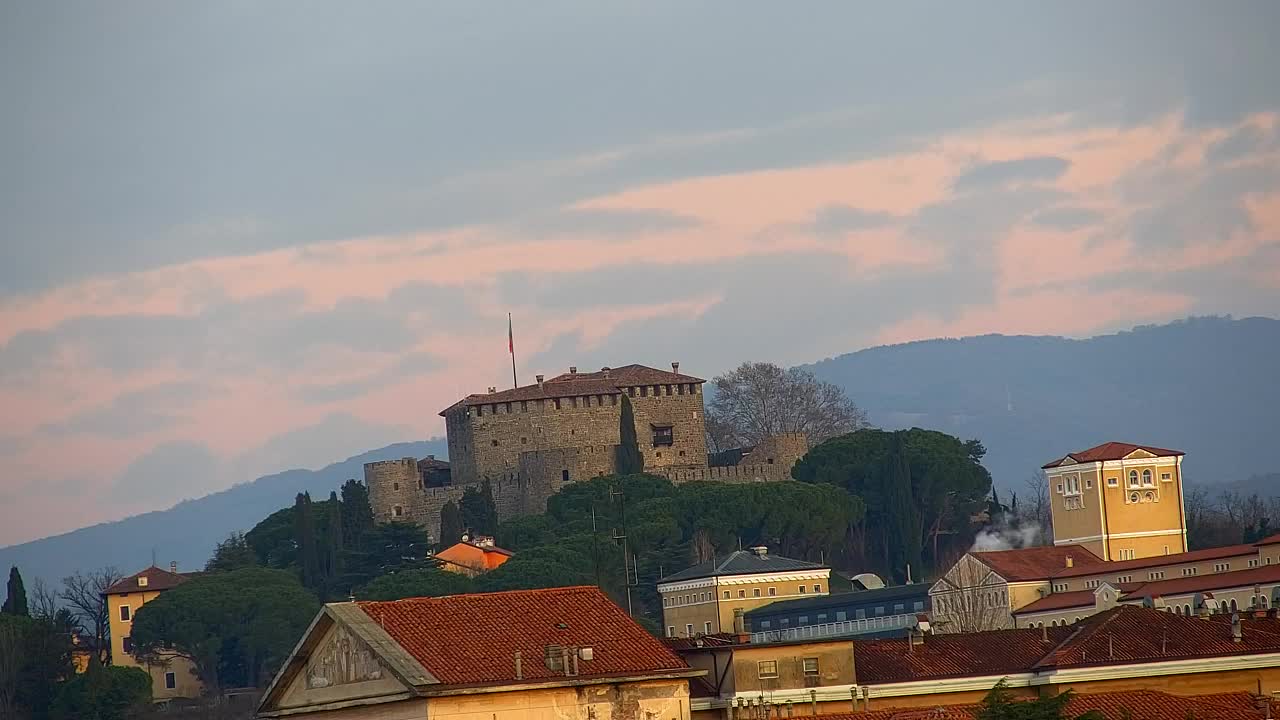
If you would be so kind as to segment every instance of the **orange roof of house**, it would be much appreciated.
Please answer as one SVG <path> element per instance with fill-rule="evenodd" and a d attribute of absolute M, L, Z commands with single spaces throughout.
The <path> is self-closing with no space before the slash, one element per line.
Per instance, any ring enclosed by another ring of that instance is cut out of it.
<path fill-rule="evenodd" d="M 1133 690 L 1107 693 L 1073 694 L 1066 706 L 1064 717 L 1075 717 L 1090 711 L 1097 711 L 1108 720 L 1173 720 L 1192 716 L 1199 720 L 1262 720 L 1267 717 L 1265 709 L 1260 709 L 1251 693 L 1241 692 L 1186 696 L 1180 696 L 1153 690 Z M 977 704 L 912 708 L 880 709 L 856 713 L 824 716 L 824 720 L 974 720 L 982 707 Z"/>
<path fill-rule="evenodd" d="M 201 573 L 175 573 L 153 566 L 122 579 L 108 587 L 102 594 L 107 595 L 125 594 L 138 592 L 161 591 L 170 589 L 185 582 Z M 146 578 L 147 582 L 145 586 L 138 584 L 138 578 Z"/>
<path fill-rule="evenodd" d="M 1280 582 L 1280 565 L 1266 565 L 1258 567 L 1233 571 L 1141 583 L 1136 585 L 1125 595 L 1125 599 L 1137 597 L 1158 597 L 1198 592 L 1214 591 L 1251 586 L 1256 584 Z"/>
<path fill-rule="evenodd" d="M 1160 448 L 1153 446 L 1116 442 L 1109 442 L 1081 451 L 1073 452 L 1063 457 L 1043 465 L 1043 470 L 1059 466 L 1069 458 L 1079 463 L 1097 462 L 1123 459 L 1136 450 L 1143 450 L 1159 457 L 1169 457 L 1186 455 L 1183 451 Z"/>
<path fill-rule="evenodd" d="M 1154 568 L 1190 562 L 1198 562 L 1245 555 L 1257 555 L 1254 546 L 1247 544 L 1242 544 L 1204 549 L 1168 555 L 1159 555 L 1129 560 L 1104 562 L 1100 565 L 1089 565 L 1082 567 L 1077 563 L 1075 567 L 1068 569 L 1064 568 L 1052 574 L 1052 578 L 1065 578 L 1096 574 L 1106 572 Z"/>
<path fill-rule="evenodd" d="M 924 644 L 913 646 L 900 638 L 854 642 L 854 654 L 860 683 L 879 684 L 959 677 L 995 676 L 1034 672 L 1054 668 L 1115 665 L 1280 652 L 1280 621 L 1273 619 L 1252 619 L 1245 627 L 1242 642 L 1233 642 L 1230 623 L 1206 621 L 1149 608 L 1121 605 L 1068 626 L 1001 630 L 926 636 Z"/>
<path fill-rule="evenodd" d="M 436 559 L 455 565 L 467 568 L 482 570 L 492 570 L 506 562 L 514 553 L 499 547 L 479 545 L 471 542 L 459 542 L 435 554 Z"/>
<path fill-rule="evenodd" d="M 523 682 L 564 679 L 564 673 L 550 670 L 543 661 L 548 646 L 593 648 L 593 660 L 580 660 L 578 679 L 701 672 L 691 670 L 677 654 L 642 628 L 595 586 L 583 586 L 408 599 L 388 602 L 357 602 L 357 606 L 441 683 L 452 685 L 483 685 L 515 682 L 514 652 L 521 652 Z"/>
<path fill-rule="evenodd" d="M 1108 565 L 1082 545 L 1065 545 L 1024 548 L 1002 551 L 982 551 L 969 553 L 974 557 L 984 563 L 1007 581 L 1041 580 L 1050 578 L 1057 572 L 1067 570 L 1066 563 L 1067 557 L 1073 560 L 1073 569 L 1083 566 Z"/>
<path fill-rule="evenodd" d="M 1096 589 L 1052 593 L 1013 612 L 1013 615 L 1027 614 L 1081 607 L 1093 607 L 1096 603 Z M 1137 583 L 1126 583 L 1112 586 L 1124 591 L 1130 590 L 1141 586 Z"/>

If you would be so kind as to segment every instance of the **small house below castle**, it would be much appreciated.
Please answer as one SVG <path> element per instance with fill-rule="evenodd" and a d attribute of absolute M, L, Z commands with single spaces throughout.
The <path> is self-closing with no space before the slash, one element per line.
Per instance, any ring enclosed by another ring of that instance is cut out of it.
<path fill-rule="evenodd" d="M 475 577 L 495 569 L 505 563 L 515 553 L 496 546 L 493 538 L 488 536 L 470 536 L 464 535 L 461 541 L 437 553 L 434 557 L 439 563 L 439 568 L 445 571 Z"/>

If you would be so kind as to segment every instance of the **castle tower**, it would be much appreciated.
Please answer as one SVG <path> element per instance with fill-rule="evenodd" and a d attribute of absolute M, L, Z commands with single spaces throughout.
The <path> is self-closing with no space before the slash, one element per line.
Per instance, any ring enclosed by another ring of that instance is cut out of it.
<path fill-rule="evenodd" d="M 1084 451 L 1074 452 L 1043 466 L 1048 479 L 1055 545 L 1080 544 L 1107 561 L 1125 560 L 1187 552 L 1186 526 L 1181 468 L 1184 452 L 1117 442 L 1109 442 Z"/>

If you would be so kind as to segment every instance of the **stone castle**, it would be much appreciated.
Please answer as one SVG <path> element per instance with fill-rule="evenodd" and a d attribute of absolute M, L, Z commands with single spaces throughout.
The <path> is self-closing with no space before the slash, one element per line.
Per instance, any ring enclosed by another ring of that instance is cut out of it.
<path fill-rule="evenodd" d="M 433 537 L 439 537 L 439 512 L 447 501 L 458 502 L 467 488 L 489 480 L 500 519 L 544 512 L 548 498 L 568 483 L 614 473 L 622 395 L 632 403 L 636 432 L 646 471 L 680 483 L 692 481 L 747 482 L 789 480 L 791 468 L 809 449 L 805 435 L 796 433 L 773 436 L 757 445 L 709 457 L 707 452 L 702 385 L 705 380 L 680 373 L 678 362 L 669 371 L 634 365 L 581 374 L 572 366 L 567 373 L 548 379 L 538 374 L 535 384 L 465 397 L 440 413 L 445 418 L 450 461 L 408 458 L 365 464 L 364 473 L 376 522 L 406 521 L 424 526 Z"/>

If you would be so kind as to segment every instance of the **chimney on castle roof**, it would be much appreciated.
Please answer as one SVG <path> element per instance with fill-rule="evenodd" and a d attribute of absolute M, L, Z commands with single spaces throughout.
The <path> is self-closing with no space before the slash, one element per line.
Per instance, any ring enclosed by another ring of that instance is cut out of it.
<path fill-rule="evenodd" d="M 570 366 L 569 369 L 569 374 L 572 375 L 576 375 L 577 373 L 577 367 L 575 366 Z"/>
<path fill-rule="evenodd" d="M 671 363 L 672 371 L 677 374 L 679 374 L 679 368 L 680 364 L 677 360 Z"/>
<path fill-rule="evenodd" d="M 601 370 L 605 379 L 609 379 L 611 376 L 611 368 L 608 366 L 604 366 Z"/>
<path fill-rule="evenodd" d="M 538 373 L 535 377 L 537 383 L 540 388 L 543 387 L 544 381 L 544 375 Z"/>
<path fill-rule="evenodd" d="M 488 389 L 488 394 L 492 394 L 496 393 L 496 386 L 489 386 Z"/>
<path fill-rule="evenodd" d="M 1073 557 L 1068 554 L 1065 558 L 1065 568 L 1073 568 L 1074 564 Z"/>

